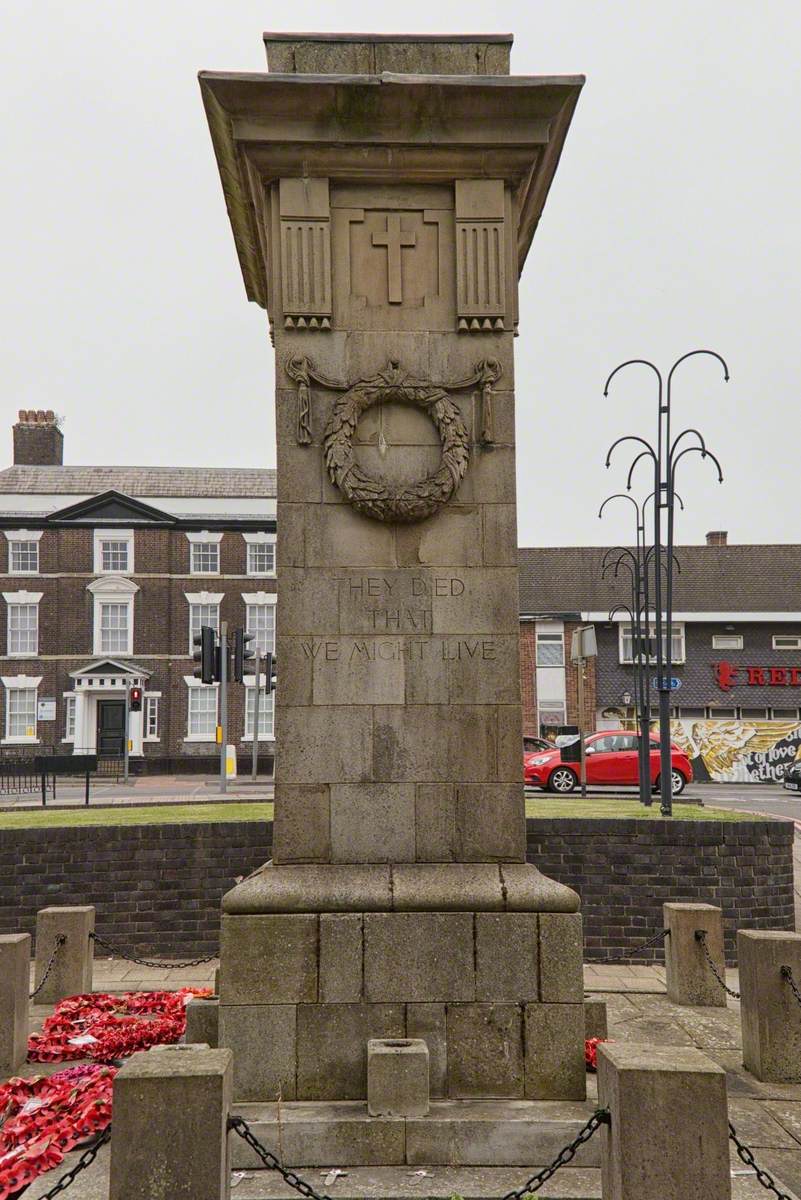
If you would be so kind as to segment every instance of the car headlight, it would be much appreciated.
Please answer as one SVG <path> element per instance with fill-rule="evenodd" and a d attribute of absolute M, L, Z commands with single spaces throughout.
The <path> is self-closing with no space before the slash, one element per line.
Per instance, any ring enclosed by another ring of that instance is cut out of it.
<path fill-rule="evenodd" d="M 543 756 L 532 759 L 530 765 L 535 766 L 540 766 L 546 764 L 549 760 L 549 756 Z"/>

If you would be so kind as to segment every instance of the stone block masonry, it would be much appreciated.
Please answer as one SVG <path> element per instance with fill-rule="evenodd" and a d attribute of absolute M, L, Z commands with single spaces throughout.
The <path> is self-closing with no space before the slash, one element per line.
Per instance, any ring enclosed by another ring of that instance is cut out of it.
<path fill-rule="evenodd" d="M 221 897 L 239 877 L 246 876 L 272 855 L 271 821 L 142 826 L 0 830 L 0 933 L 35 932 L 36 911 L 49 905 L 95 905 L 97 933 L 147 956 L 186 957 L 215 952 L 219 947 Z M 768 821 L 681 823 L 608 820 L 528 819 L 528 859 L 582 896 L 585 962 L 625 956 L 662 925 L 662 902 L 705 902 L 723 908 L 727 962 L 735 965 L 737 928 L 793 930 L 793 823 Z M 330 1002 L 358 1000 L 361 987 L 361 958 L 355 944 L 359 916 L 325 913 L 321 919 L 320 996 Z M 500 987 L 508 969 L 496 940 L 494 970 Z M 658 947 L 631 958 L 633 963 L 663 961 L 662 949 Z M 486 913 L 481 920 L 491 923 L 496 914 Z"/>

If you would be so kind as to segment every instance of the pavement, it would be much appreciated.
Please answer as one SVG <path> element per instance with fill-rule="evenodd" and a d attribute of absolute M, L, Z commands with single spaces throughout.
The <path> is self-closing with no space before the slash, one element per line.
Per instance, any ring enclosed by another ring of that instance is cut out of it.
<path fill-rule="evenodd" d="M 90 806 L 145 805 L 164 803 L 218 803 L 222 801 L 272 801 L 274 794 L 273 777 L 263 775 L 254 780 L 249 776 L 242 776 L 228 781 L 225 795 L 221 794 L 219 776 L 158 776 L 131 778 L 128 783 L 100 777 L 90 782 Z M 55 800 L 48 793 L 47 808 L 85 806 L 85 783 L 69 778 L 57 780 Z M 0 795 L 0 810 L 42 809 L 41 794 L 37 792 L 18 795 Z"/>
<path fill-rule="evenodd" d="M 587 993 L 607 1003 L 610 1040 L 698 1047 L 726 1070 L 730 1118 L 742 1140 L 753 1149 L 758 1164 L 769 1171 L 788 1200 L 801 1200 L 801 1084 L 763 1084 L 742 1068 L 739 1003 L 729 999 L 726 1008 L 677 1007 L 667 999 L 664 968 L 658 965 L 622 966 L 585 964 L 584 976 Z M 324 1165 L 299 1172 L 333 1200 L 447 1200 L 456 1195 L 468 1200 L 492 1200 L 522 1186 L 535 1168 L 383 1167 L 348 1168 L 335 1175 Z M 116 959 L 95 959 L 94 990 L 119 992 L 191 985 L 206 986 L 212 983 L 216 962 L 188 969 L 144 968 Z M 600 1170 L 592 1166 L 565 1167 L 536 1193 L 548 1200 L 598 1200 L 601 1196 Z M 273 1172 L 245 1170 L 232 1173 L 232 1200 L 288 1200 L 296 1194 Z M 108 1200 L 109 1150 L 105 1147 L 93 1165 L 70 1186 L 70 1200 Z M 732 1200 L 756 1200 L 766 1194 L 752 1170 L 740 1162 L 732 1145 L 731 1168 Z M 77 1150 L 56 1170 L 38 1179 L 31 1197 L 41 1197 L 79 1157 Z M 39 1005 L 32 1008 L 32 1025 L 37 1027 L 49 1009 Z M 727 983 L 737 990 L 738 972 L 727 970 Z M 595 1076 L 588 1076 L 589 1100 L 596 1099 Z"/>

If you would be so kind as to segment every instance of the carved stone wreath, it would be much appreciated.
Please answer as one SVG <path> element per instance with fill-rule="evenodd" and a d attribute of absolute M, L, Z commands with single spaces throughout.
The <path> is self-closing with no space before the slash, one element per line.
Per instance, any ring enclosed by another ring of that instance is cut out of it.
<path fill-rule="evenodd" d="M 469 435 L 458 408 L 442 387 L 411 377 L 393 361 L 376 376 L 353 385 L 335 404 L 323 438 L 324 457 L 329 476 L 355 509 L 364 515 L 385 522 L 413 523 L 431 516 L 450 499 L 464 477 L 469 462 Z M 355 462 L 352 442 L 360 418 L 374 403 L 396 402 L 419 408 L 428 414 L 438 431 L 441 442 L 440 464 L 434 473 L 410 484 L 392 484 L 380 477 L 373 477 Z"/>

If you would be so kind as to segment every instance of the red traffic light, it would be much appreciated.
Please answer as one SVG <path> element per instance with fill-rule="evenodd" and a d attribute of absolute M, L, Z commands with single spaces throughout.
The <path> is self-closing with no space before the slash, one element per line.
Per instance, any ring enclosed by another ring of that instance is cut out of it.
<path fill-rule="evenodd" d="M 142 688 L 138 686 L 134 686 L 130 688 L 129 703 L 130 711 L 140 711 L 142 704 Z"/>

